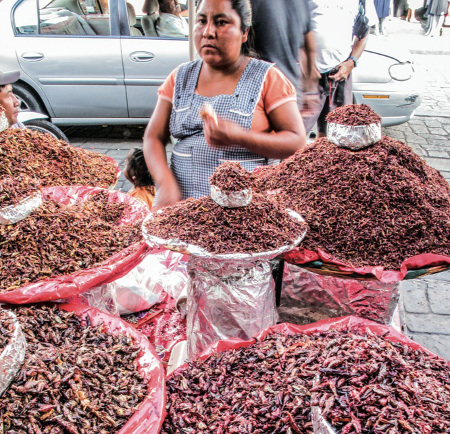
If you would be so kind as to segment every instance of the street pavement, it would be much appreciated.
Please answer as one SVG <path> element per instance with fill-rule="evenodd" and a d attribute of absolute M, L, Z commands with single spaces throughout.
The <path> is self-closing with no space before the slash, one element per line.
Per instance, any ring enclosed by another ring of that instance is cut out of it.
<path fill-rule="evenodd" d="M 390 43 L 408 48 L 412 54 L 415 66 L 423 84 L 421 91 L 423 99 L 412 120 L 404 124 L 383 129 L 383 134 L 405 142 L 431 166 L 437 169 L 450 183 L 450 27 L 443 28 L 443 36 L 433 38 L 425 37 L 418 22 L 408 22 L 392 18 L 386 22 L 387 36 L 370 36 L 387 39 Z M 401 282 L 399 309 L 402 328 L 404 333 L 435 353 L 450 360 L 450 270 L 421 278 Z M 126 155 L 129 149 L 142 146 L 142 138 L 145 126 L 103 126 L 101 127 L 65 127 L 64 131 L 73 145 L 100 152 L 116 159 L 123 173 Z M 116 188 L 126 192 L 132 187 L 122 174 Z"/>

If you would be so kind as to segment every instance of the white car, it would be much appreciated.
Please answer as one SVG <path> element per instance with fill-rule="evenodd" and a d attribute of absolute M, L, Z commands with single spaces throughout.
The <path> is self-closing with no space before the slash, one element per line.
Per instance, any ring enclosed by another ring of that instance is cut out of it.
<path fill-rule="evenodd" d="M 189 42 L 187 37 L 171 38 L 158 36 L 157 27 L 158 13 L 153 10 L 142 12 L 143 0 L 32 0 L 1 0 L 0 5 L 0 38 L 1 42 L 0 71 L 21 69 L 21 78 L 14 86 L 14 91 L 22 102 L 22 109 L 47 114 L 55 125 L 146 124 L 156 105 L 158 88 L 176 65 L 189 60 Z M 409 120 L 420 101 L 413 65 L 408 62 L 408 53 L 400 53 L 389 48 L 378 48 L 370 41 L 354 73 L 354 99 L 356 103 L 366 103 L 382 116 L 384 125 L 395 125 Z M 181 0 L 185 15 L 187 0 Z M 148 7 L 157 6 L 157 0 L 153 0 Z"/>

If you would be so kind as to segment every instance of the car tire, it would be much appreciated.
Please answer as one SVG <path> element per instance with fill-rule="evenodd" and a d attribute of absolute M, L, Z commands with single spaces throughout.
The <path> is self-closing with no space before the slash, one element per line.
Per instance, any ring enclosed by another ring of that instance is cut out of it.
<path fill-rule="evenodd" d="M 31 120 L 24 123 L 26 127 L 32 130 L 50 134 L 54 137 L 69 143 L 69 141 L 67 137 L 59 127 L 48 121 L 40 119 L 34 119 L 36 120 Z"/>
<path fill-rule="evenodd" d="M 17 96 L 21 103 L 20 107 L 21 111 L 31 111 L 40 113 L 44 114 L 48 114 L 46 109 L 44 105 L 37 95 L 26 85 L 22 83 L 18 82 L 18 83 L 13 84 L 13 93 Z"/>

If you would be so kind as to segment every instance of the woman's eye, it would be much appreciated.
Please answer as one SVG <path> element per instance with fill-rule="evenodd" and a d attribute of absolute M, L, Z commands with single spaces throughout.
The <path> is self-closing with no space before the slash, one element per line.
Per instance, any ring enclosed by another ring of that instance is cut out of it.
<path fill-rule="evenodd" d="M 222 26 L 226 24 L 226 21 L 224 20 L 219 20 L 217 23 L 218 26 Z"/>

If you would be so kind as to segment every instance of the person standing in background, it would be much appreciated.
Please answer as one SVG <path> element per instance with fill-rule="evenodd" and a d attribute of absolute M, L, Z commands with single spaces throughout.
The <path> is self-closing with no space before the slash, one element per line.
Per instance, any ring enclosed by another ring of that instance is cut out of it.
<path fill-rule="evenodd" d="M 389 16 L 390 0 L 374 0 L 374 4 L 376 11 L 378 19 L 378 23 L 375 26 L 375 34 L 385 35 L 384 23 L 385 19 Z"/>
<path fill-rule="evenodd" d="M 448 9 L 449 0 L 431 0 L 428 6 L 427 13 L 429 22 L 427 28 L 426 36 L 433 37 L 440 36 L 442 28 L 446 13 Z"/>
<path fill-rule="evenodd" d="M 321 76 L 318 87 L 320 100 L 319 109 L 309 116 L 303 114 L 306 132 L 310 132 L 316 122 L 317 124 L 319 137 L 326 136 L 326 117 L 328 113 L 336 108 L 353 102 L 351 72 L 357 65 L 366 45 L 368 36 L 368 27 L 364 29 L 364 34 L 353 35 L 354 22 L 359 10 L 359 0 L 354 0 L 310 0 L 312 27 L 315 33 L 315 38 L 317 45 L 317 59 L 316 64 Z M 368 26 L 372 25 L 369 19 Z"/>
<path fill-rule="evenodd" d="M 311 16 L 307 0 L 251 0 L 253 17 L 252 21 L 255 43 L 255 50 L 261 59 L 274 63 L 286 76 L 296 88 L 298 105 L 303 115 L 318 102 L 317 85 L 320 75 L 315 64 L 316 51 L 313 31 L 311 27 Z M 304 53 L 304 65 L 300 66 L 300 60 L 302 49 Z"/>

